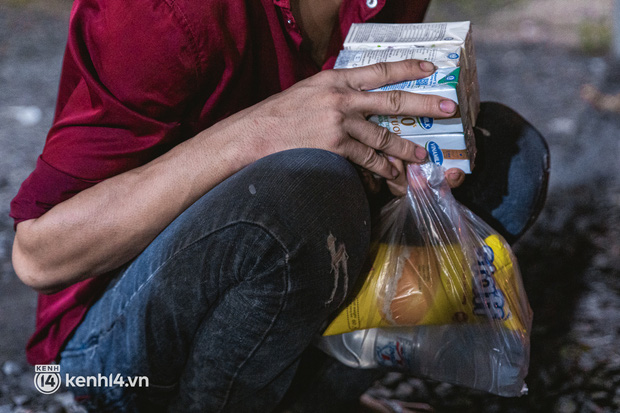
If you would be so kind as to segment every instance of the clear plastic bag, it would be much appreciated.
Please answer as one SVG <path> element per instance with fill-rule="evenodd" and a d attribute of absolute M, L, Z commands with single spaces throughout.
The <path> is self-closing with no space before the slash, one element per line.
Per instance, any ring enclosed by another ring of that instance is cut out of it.
<path fill-rule="evenodd" d="M 373 266 L 354 299 L 330 324 L 317 346 L 350 366 L 363 368 L 378 367 L 405 371 L 414 375 L 457 384 L 505 396 L 518 396 L 524 392 L 529 360 L 529 349 L 532 315 L 515 257 L 504 239 L 478 217 L 455 200 L 445 180 L 443 168 L 432 163 L 407 166 L 408 190 L 406 196 L 394 200 L 383 208 L 372 252 L 374 257 Z"/>

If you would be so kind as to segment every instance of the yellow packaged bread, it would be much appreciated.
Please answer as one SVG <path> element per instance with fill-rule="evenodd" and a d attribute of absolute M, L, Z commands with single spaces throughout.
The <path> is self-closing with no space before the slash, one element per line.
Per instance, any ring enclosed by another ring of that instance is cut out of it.
<path fill-rule="evenodd" d="M 381 243 L 376 246 L 373 266 L 355 298 L 333 321 L 323 335 L 340 334 L 357 330 L 377 327 L 427 325 L 438 325 L 456 323 L 476 323 L 498 320 L 506 329 L 523 333 L 528 325 L 519 313 L 521 292 L 518 274 L 513 265 L 510 250 L 498 236 L 491 235 L 484 239 L 484 245 L 476 249 L 474 257 L 464 257 L 462 248 L 457 244 L 446 244 L 436 247 L 409 246 Z"/>

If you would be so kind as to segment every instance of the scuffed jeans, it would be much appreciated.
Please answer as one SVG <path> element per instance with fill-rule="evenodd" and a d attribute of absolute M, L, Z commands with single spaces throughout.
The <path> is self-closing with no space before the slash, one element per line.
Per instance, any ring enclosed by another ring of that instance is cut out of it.
<path fill-rule="evenodd" d="M 313 149 L 298 149 L 275 154 L 251 164 L 210 191 L 178 217 L 134 260 L 122 269 L 103 295 L 91 308 L 61 354 L 60 363 L 63 374 L 91 376 L 117 374 L 127 377 L 145 376 L 149 378 L 149 388 L 106 387 L 102 388 L 71 388 L 77 396 L 86 396 L 88 406 L 97 411 L 269 412 L 279 404 L 293 381 L 305 381 L 304 377 L 295 377 L 300 361 L 306 357 L 312 360 L 303 372 L 314 381 L 306 386 L 321 393 L 315 396 L 299 396 L 318 404 L 307 407 L 307 411 L 339 410 L 362 393 L 375 376 L 374 372 L 349 371 L 325 356 L 314 354 L 304 356 L 312 341 L 347 296 L 363 266 L 370 239 L 370 217 L 368 201 L 357 173 L 348 161 L 332 153 Z"/>

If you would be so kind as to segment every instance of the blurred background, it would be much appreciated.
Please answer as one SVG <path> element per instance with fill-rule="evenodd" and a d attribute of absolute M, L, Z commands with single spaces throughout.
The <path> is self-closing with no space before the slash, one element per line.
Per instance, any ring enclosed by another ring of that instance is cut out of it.
<path fill-rule="evenodd" d="M 614 31 L 614 20 L 620 21 L 620 0 L 434 0 L 426 21 L 472 20 L 482 100 L 501 102 L 513 108 L 533 124 L 547 139 L 551 150 L 551 179 L 547 203 L 539 220 L 515 248 L 534 315 L 528 395 L 512 400 L 391 372 L 370 391 L 375 395 L 413 403 L 421 411 L 452 412 L 620 412 L 620 42 L 620 35 Z M 52 121 L 71 0 L 0 0 L 0 413 L 78 411 L 67 392 L 44 397 L 33 388 L 33 368 L 26 364 L 23 348 L 34 326 L 35 294 L 17 280 L 10 263 L 13 228 L 8 214 L 10 201 L 33 167 Z"/>

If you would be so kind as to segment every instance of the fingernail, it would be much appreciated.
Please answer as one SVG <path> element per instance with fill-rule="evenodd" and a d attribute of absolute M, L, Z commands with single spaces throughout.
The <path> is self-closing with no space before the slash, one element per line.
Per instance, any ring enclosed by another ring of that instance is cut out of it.
<path fill-rule="evenodd" d="M 435 71 L 435 66 L 433 63 L 426 61 L 421 61 L 419 64 L 420 68 L 424 71 L 428 72 L 433 71 Z"/>
<path fill-rule="evenodd" d="M 397 168 L 393 166 L 392 165 L 392 170 L 391 170 L 393 178 L 397 178 L 399 176 L 399 172 Z"/>
<path fill-rule="evenodd" d="M 423 160 L 425 159 L 427 155 L 427 151 L 422 147 L 418 146 L 415 150 L 415 154 L 418 159 Z"/>
<path fill-rule="evenodd" d="M 451 172 L 449 175 L 451 180 L 454 181 L 458 181 L 460 178 L 460 173 L 456 172 Z"/>
<path fill-rule="evenodd" d="M 451 100 L 442 100 L 439 105 L 441 110 L 446 113 L 453 113 L 456 109 L 456 103 Z"/>

